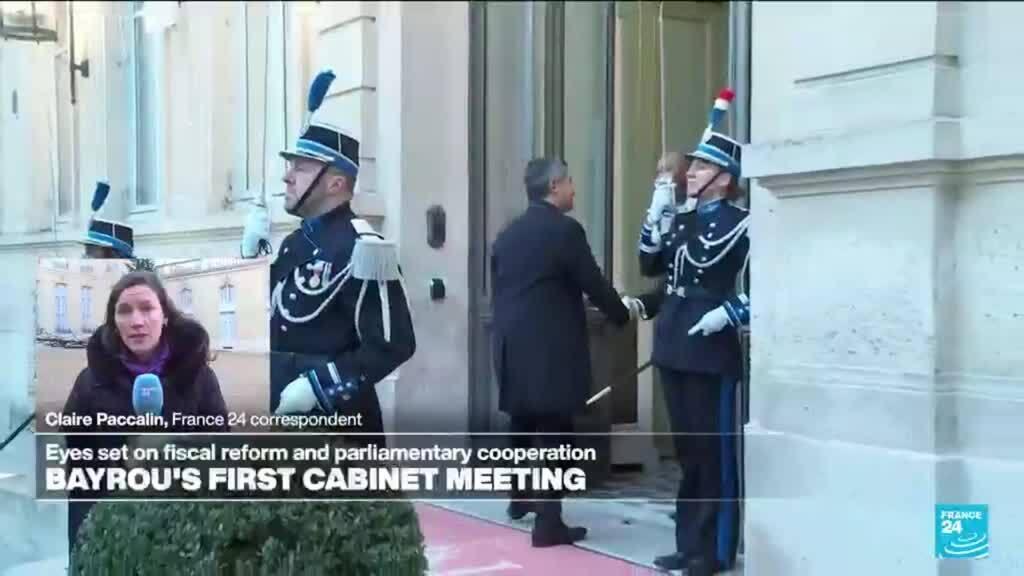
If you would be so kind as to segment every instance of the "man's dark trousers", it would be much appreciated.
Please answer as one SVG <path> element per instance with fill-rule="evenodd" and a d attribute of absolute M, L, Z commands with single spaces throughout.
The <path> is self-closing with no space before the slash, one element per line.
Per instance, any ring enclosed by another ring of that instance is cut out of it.
<path fill-rule="evenodd" d="M 548 448 L 555 449 L 564 444 L 571 444 L 573 427 L 572 416 L 557 414 L 512 414 L 510 424 L 510 447 L 515 448 Z M 561 517 L 561 503 L 562 491 L 556 490 L 538 493 L 528 489 L 522 492 L 513 489 L 511 496 L 512 500 L 538 499 L 529 508 L 536 512 L 535 533 L 545 535 L 563 528 L 564 524 Z M 540 462 L 529 464 L 533 466 L 542 466 Z M 563 466 L 568 463 L 556 463 L 555 466 Z"/>

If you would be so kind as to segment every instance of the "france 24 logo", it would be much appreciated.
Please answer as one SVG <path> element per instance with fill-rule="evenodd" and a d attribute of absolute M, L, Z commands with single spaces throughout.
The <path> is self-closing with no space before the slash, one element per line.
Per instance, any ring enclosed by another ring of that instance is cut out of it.
<path fill-rule="evenodd" d="M 936 558 L 983 558 L 989 555 L 988 505 L 938 504 L 936 508 Z"/>

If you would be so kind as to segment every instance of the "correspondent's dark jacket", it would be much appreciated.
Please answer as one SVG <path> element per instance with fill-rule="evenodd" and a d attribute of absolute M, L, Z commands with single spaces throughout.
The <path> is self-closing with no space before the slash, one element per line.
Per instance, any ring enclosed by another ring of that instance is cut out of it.
<path fill-rule="evenodd" d="M 186 320 L 175 329 L 165 329 L 164 333 L 170 347 L 170 354 L 161 377 L 164 392 L 163 417 L 170 427 L 173 412 L 191 415 L 221 415 L 226 425 L 213 428 L 196 428 L 174 427 L 148 430 L 170 433 L 227 431 L 227 411 L 216 374 L 208 365 L 204 347 L 200 346 L 204 338 L 208 339 L 204 328 L 194 321 Z M 61 427 L 62 432 L 93 432 L 100 431 L 95 424 L 95 415 L 100 412 L 119 415 L 134 415 L 132 400 L 133 379 L 118 357 L 107 352 L 101 344 L 102 333 L 107 327 L 100 327 L 87 343 L 87 367 L 80 372 L 63 409 L 63 414 L 92 415 L 94 424 L 88 427 Z M 129 429 L 115 430 L 106 428 L 101 431 L 124 431 L 126 436 L 65 436 L 67 448 L 91 448 L 94 452 L 102 447 L 114 448 L 127 443 L 131 434 L 148 431 L 142 428 L 133 427 Z M 94 502 L 69 502 L 68 521 L 69 550 L 75 541 L 79 529 Z M 75 492 L 70 496 L 94 498 L 102 495 Z M 105 465 L 97 461 L 92 466 Z"/>
<path fill-rule="evenodd" d="M 570 415 L 582 410 L 589 395 L 592 378 L 583 294 L 616 325 L 626 325 L 630 316 L 616 291 L 604 277 L 593 256 L 582 225 L 547 202 L 535 202 L 503 231 L 494 242 L 491 259 L 493 286 L 493 353 L 499 386 L 499 409 L 510 414 Z"/>

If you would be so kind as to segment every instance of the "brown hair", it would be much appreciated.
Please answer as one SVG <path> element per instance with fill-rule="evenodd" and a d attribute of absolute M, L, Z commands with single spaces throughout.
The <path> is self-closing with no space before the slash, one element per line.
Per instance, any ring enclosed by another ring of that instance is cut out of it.
<path fill-rule="evenodd" d="M 739 183 L 737 178 L 733 175 L 731 178 L 724 197 L 727 201 L 733 202 L 738 200 L 746 194 L 746 192 Z"/>
<path fill-rule="evenodd" d="M 151 289 L 156 295 L 167 322 L 164 332 L 163 338 L 168 338 L 176 332 L 191 325 L 199 325 L 196 321 L 188 318 L 179 311 L 169 297 L 159 277 L 155 272 L 147 271 L 135 271 L 125 274 L 113 287 L 107 300 L 105 322 L 102 328 L 101 341 L 104 351 L 113 356 L 119 355 L 123 350 L 123 344 L 117 332 L 115 319 L 117 303 L 122 293 L 128 288 L 143 285 Z M 202 358 L 212 359 L 209 353 L 209 337 L 205 330 L 201 330 L 202 335 L 200 344 Z"/>

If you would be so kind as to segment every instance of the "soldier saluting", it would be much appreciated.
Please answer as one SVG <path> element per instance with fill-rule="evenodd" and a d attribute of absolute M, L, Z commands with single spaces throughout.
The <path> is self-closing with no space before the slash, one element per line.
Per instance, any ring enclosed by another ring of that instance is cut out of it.
<path fill-rule="evenodd" d="M 355 432 L 383 433 L 383 423 L 375 385 L 414 355 L 415 336 L 405 288 L 399 268 L 395 246 L 352 212 L 351 202 L 359 168 L 359 141 L 331 125 L 310 121 L 293 148 L 280 153 L 287 161 L 285 211 L 302 219 L 301 227 L 285 237 L 271 266 L 271 388 L 270 409 L 278 414 L 335 413 L 361 417 L 361 427 L 346 429 Z M 269 221 L 265 212 L 256 211 L 247 222 L 242 248 L 243 257 L 256 257 L 269 246 Z M 319 74 L 310 90 L 309 114 L 318 108 L 334 75 L 330 71 Z"/>
<path fill-rule="evenodd" d="M 687 202 L 676 206 L 667 187 L 656 187 L 648 215 L 642 227 L 639 249 L 641 271 L 648 276 L 666 275 L 662 297 L 641 296 L 643 317 L 657 316 L 651 362 L 659 369 L 679 461 L 683 470 L 676 507 L 676 553 L 656 558 L 655 565 L 666 570 L 685 569 L 690 576 L 707 576 L 730 568 L 735 560 L 738 532 L 735 394 L 743 369 L 738 329 L 749 322 L 749 301 L 746 291 L 750 244 L 748 211 L 732 203 L 739 191 L 741 144 L 714 129 L 728 109 L 733 93 L 725 89 L 715 101 L 708 126 L 695 150 L 686 155 L 690 162 L 686 175 Z"/>

